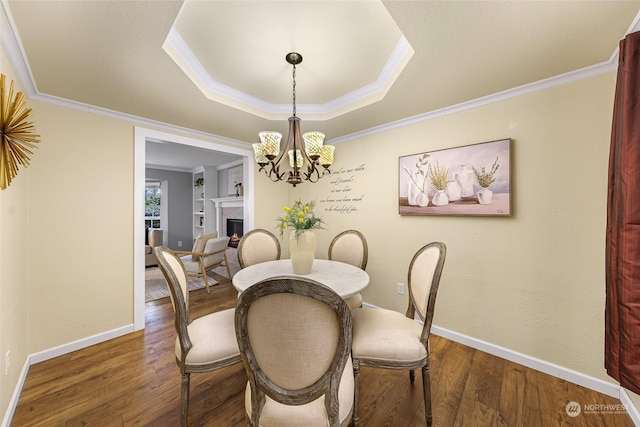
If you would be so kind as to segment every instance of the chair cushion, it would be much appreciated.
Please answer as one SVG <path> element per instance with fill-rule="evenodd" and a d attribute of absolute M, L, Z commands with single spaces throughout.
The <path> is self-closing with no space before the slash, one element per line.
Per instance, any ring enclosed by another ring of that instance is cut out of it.
<path fill-rule="evenodd" d="M 186 364 L 191 366 L 204 365 L 214 362 L 223 360 L 239 355 L 239 350 L 235 333 L 234 308 L 212 313 L 194 320 L 188 327 L 188 333 L 193 346 L 187 355 L 186 360 Z M 180 347 L 179 340 L 176 338 L 175 347 L 176 358 L 180 359 L 181 352 Z"/>
<path fill-rule="evenodd" d="M 145 255 L 150 254 L 152 253 L 153 249 L 150 245 L 146 245 L 145 248 Z"/>
<path fill-rule="evenodd" d="M 312 427 L 318 426 L 325 427 L 328 425 L 324 405 L 324 395 L 309 404 L 297 406 L 280 404 L 266 395 L 266 401 L 262 413 L 259 426 L 264 427 L 276 426 L 281 427 L 301 427 L 299 426 Z M 342 425 L 346 425 L 345 421 L 351 417 L 354 401 L 354 385 L 353 368 L 350 356 L 347 360 L 343 373 L 338 393 L 339 403 L 339 418 Z M 251 392 L 250 385 L 248 382 L 245 391 L 245 409 L 248 417 L 250 417 L 251 411 Z"/>
<path fill-rule="evenodd" d="M 353 330 L 352 353 L 353 357 L 382 362 L 418 362 L 427 358 L 427 350 L 420 341 L 422 330 L 422 325 L 398 312 L 384 309 L 359 308 L 352 311 L 353 319 Z"/>
<path fill-rule="evenodd" d="M 346 302 L 350 310 L 352 311 L 357 308 L 361 307 L 363 302 L 363 298 L 361 294 L 359 293 L 349 297 L 345 298 L 345 302 Z"/>
<path fill-rule="evenodd" d="M 226 248 L 230 238 L 226 236 L 225 237 L 209 238 L 203 249 L 203 253 L 207 253 L 212 252 Z M 191 255 L 184 255 L 180 257 L 182 261 L 186 272 L 191 273 L 202 273 L 199 258 L 195 258 Z M 219 252 L 219 253 L 208 256 L 204 258 L 205 269 L 215 264 L 219 264 L 224 258 L 224 251 Z"/>
<path fill-rule="evenodd" d="M 205 233 L 198 235 L 194 243 L 193 247 L 192 252 L 203 252 L 205 248 L 206 244 L 209 239 L 216 238 L 218 237 L 218 232 Z M 193 259 L 195 262 L 198 258 L 194 255 Z"/>

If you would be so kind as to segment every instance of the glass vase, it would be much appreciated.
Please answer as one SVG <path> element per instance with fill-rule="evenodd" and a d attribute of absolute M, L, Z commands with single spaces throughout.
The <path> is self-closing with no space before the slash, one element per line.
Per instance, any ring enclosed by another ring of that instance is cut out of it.
<path fill-rule="evenodd" d="M 303 275 L 311 273 L 315 254 L 316 242 L 316 236 L 314 230 L 306 230 L 296 238 L 296 232 L 292 231 L 289 238 L 289 247 L 290 257 L 292 262 L 294 273 Z"/>

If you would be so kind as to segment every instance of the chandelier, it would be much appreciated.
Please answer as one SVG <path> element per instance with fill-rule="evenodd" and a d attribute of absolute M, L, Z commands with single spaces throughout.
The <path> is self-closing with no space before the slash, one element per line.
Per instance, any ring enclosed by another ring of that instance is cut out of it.
<path fill-rule="evenodd" d="M 305 181 L 316 182 L 323 176 L 332 172 L 328 169 L 333 161 L 335 146 L 323 144 L 325 136 L 322 132 L 313 131 L 305 133 L 301 138 L 300 124 L 301 120 L 296 115 L 296 65 L 300 64 L 303 58 L 299 53 L 291 52 L 286 55 L 286 61 L 293 66 L 293 115 L 288 119 L 289 125 L 289 133 L 284 149 L 280 151 L 280 145 L 282 134 L 274 131 L 263 131 L 259 133 L 261 142 L 253 144 L 256 163 L 260 166 L 259 171 L 263 171 L 274 182 L 282 181 L 286 176 L 286 182 L 295 186 Z M 287 157 L 291 170 L 281 171 L 281 167 L 286 168 Z"/>

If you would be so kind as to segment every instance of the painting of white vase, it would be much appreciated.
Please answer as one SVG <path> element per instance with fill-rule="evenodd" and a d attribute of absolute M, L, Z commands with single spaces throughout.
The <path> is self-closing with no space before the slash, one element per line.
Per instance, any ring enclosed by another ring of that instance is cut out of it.
<path fill-rule="evenodd" d="M 447 195 L 444 190 L 438 190 L 434 195 L 432 199 L 432 201 L 433 205 L 438 206 L 444 206 L 450 203 Z"/>
<path fill-rule="evenodd" d="M 512 216 L 512 194 L 511 181 L 512 155 L 511 146 L 513 142 L 510 138 L 506 139 L 416 153 L 399 157 L 398 213 L 402 215 Z M 428 146 L 446 146 L 449 141 L 429 141 Z"/>
<path fill-rule="evenodd" d="M 493 194 L 492 190 L 491 190 L 487 188 L 482 188 L 478 193 L 478 198 L 479 204 L 483 205 L 487 205 L 491 203 Z"/>

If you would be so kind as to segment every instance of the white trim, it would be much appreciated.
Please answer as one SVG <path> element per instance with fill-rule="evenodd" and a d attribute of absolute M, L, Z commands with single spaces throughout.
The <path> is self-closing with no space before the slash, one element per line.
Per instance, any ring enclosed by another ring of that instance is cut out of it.
<path fill-rule="evenodd" d="M 618 384 L 605 381 L 553 363 L 546 361 L 494 344 L 434 325 L 432 325 L 431 333 L 485 352 L 547 374 L 616 398 L 620 398 L 620 387 Z"/>
<path fill-rule="evenodd" d="M 440 327 L 436 325 L 432 325 L 431 332 L 435 335 L 463 344 L 467 346 L 522 365 L 527 367 L 550 375 L 616 398 L 620 398 L 620 392 L 621 388 L 618 384 L 605 381 L 531 356 L 511 350 L 507 348 Z M 362 307 L 371 308 L 380 308 L 373 305 L 364 303 Z M 416 319 L 417 323 L 422 323 L 420 320 Z"/>
<path fill-rule="evenodd" d="M 134 220 L 134 226 L 133 247 L 134 251 L 133 264 L 134 270 L 133 285 L 133 314 L 134 330 L 142 330 L 145 326 L 145 291 L 144 287 L 145 277 L 145 258 L 144 249 L 145 245 L 144 226 L 144 221 Z M 144 189 L 146 181 L 146 167 L 145 163 L 146 155 L 146 134 L 143 128 L 134 127 L 134 170 L 133 191 L 134 197 L 133 218 L 143 218 L 145 213 Z M 169 234 L 164 232 L 163 239 Z"/>
<path fill-rule="evenodd" d="M 224 145 L 214 141 L 193 138 L 169 133 L 162 131 L 135 126 L 134 133 L 134 209 L 133 215 L 134 229 L 134 317 L 135 331 L 145 328 L 145 304 L 144 285 L 145 281 L 144 252 L 144 223 L 136 219 L 144 217 L 145 156 L 146 140 L 164 141 L 242 156 L 243 172 L 243 182 L 248 184 L 244 186 L 244 221 L 245 227 L 253 227 L 254 219 L 254 182 L 253 151 L 250 145 L 244 143 L 241 147 Z"/>
<path fill-rule="evenodd" d="M 170 132 L 178 132 L 198 138 L 215 139 L 240 147 L 246 146 L 246 142 L 164 123 L 131 115 L 39 93 L 36 86 L 20 39 L 16 36 L 17 32 L 12 16 L 9 11 L 8 0 L 1 0 L 3 6 L 0 10 L 0 39 L 23 89 L 29 98 L 42 102 L 93 113 L 99 115 L 130 121 L 140 126 L 153 127 Z M 483 97 L 382 125 L 361 131 L 331 139 L 331 144 L 337 144 L 420 122 L 475 108 L 496 102 L 512 98 L 606 73 L 617 69 L 618 55 L 619 46 L 617 45 L 608 61 L 597 64 L 536 82 L 531 83 Z M 640 13 L 638 13 L 629 27 L 628 34 L 640 29 Z M 305 106 L 299 105 L 299 109 Z"/>
<path fill-rule="evenodd" d="M 31 364 L 35 364 L 88 347 L 128 334 L 134 332 L 134 326 L 130 324 L 116 329 L 97 334 L 65 344 L 35 353 L 29 356 Z"/>
<path fill-rule="evenodd" d="M 640 409 L 634 405 L 634 403 L 631 399 L 626 390 L 622 387 L 620 387 L 620 395 L 619 397 L 622 404 L 624 405 L 627 412 L 635 426 L 640 426 Z"/>
<path fill-rule="evenodd" d="M 417 123 L 430 120 L 465 111 L 521 96 L 543 90 L 593 77 L 617 70 L 617 62 L 612 60 L 567 73 L 517 87 L 475 99 L 410 117 L 339 137 L 330 139 L 333 145 L 351 140 L 385 132 L 397 128 L 408 126 Z"/>
<path fill-rule="evenodd" d="M 11 13 L 8 4 L 8 0 L 2 0 L 2 7 L 0 7 L 0 41 L 4 48 L 24 93 L 30 98 L 38 92 L 35 83 L 35 79 L 32 74 L 29 63 Z"/>
<path fill-rule="evenodd" d="M 1 427 L 10 427 L 13 416 L 17 407 L 18 401 L 26 380 L 30 366 L 69 353 L 101 343 L 130 333 L 134 332 L 134 326 L 131 324 L 115 329 L 97 334 L 40 352 L 28 355 L 26 359 L 4 416 Z"/>
<path fill-rule="evenodd" d="M 162 46 L 165 52 L 204 95 L 211 100 L 269 120 L 285 120 L 291 115 L 291 104 L 274 104 L 214 80 L 180 34 L 175 28 L 171 28 Z M 297 111 L 303 114 L 307 120 L 316 121 L 325 121 L 345 114 L 383 99 L 404 69 L 415 52 L 402 34 L 375 81 L 363 86 L 323 104 L 297 104 Z"/>
<path fill-rule="evenodd" d="M 17 407 L 18 401 L 28 374 L 29 369 L 31 365 L 30 356 L 28 356 L 25 361 L 12 396 L 10 400 L 1 425 L 3 427 L 10 427 L 13 416 Z"/>

